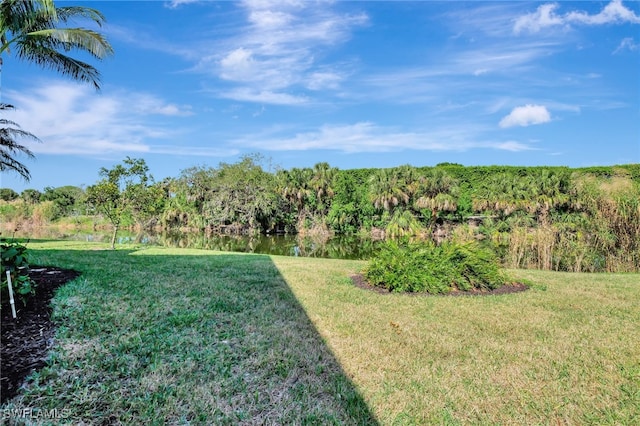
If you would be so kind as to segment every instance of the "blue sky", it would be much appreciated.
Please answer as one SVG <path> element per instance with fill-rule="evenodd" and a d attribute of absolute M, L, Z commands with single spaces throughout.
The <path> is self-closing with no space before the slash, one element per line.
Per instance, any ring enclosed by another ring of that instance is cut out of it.
<path fill-rule="evenodd" d="M 145 159 L 155 178 L 176 177 L 189 166 L 236 162 L 243 154 L 262 153 L 276 168 L 309 167 L 322 160 L 342 169 L 404 165 L 428 166 L 447 161 L 470 165 L 564 165 L 576 167 L 640 162 L 640 2 L 619 0 L 591 2 L 455 1 L 269 1 L 179 1 L 56 2 L 60 5 L 86 5 L 101 10 L 108 20 L 103 30 L 115 49 L 115 56 L 95 64 L 102 74 L 101 92 L 6 55 L 2 72 L 2 100 L 18 108 L 7 116 L 43 140 L 30 146 L 37 158 L 24 160 L 33 175 L 28 184 L 15 175 L 3 172 L 1 186 L 20 190 L 68 185 L 91 185 L 97 181 L 99 167 L 111 167 L 128 156 Z"/>

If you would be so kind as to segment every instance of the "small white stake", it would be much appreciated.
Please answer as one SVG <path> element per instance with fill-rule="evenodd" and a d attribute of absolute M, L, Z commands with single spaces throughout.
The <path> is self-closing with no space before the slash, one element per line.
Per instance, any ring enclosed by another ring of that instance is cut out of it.
<path fill-rule="evenodd" d="M 16 318 L 15 302 L 14 299 L 12 285 L 11 279 L 11 275 L 9 270 L 7 270 L 6 273 L 7 277 L 9 294 L 11 310 L 12 310 L 12 314 L 13 318 Z"/>

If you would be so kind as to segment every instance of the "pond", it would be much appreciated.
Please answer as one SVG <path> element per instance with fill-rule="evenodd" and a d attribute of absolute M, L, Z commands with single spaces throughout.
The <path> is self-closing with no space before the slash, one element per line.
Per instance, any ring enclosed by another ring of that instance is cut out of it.
<path fill-rule="evenodd" d="M 136 233 L 124 230 L 118 232 L 117 245 L 151 245 L 181 248 L 192 248 L 222 251 L 267 254 L 293 256 L 341 259 L 368 259 L 375 252 L 378 242 L 371 239 L 354 236 L 339 235 L 326 239 L 322 238 L 304 237 L 296 235 L 211 235 L 200 232 L 183 232 L 173 231 Z M 26 231 L 22 230 L 9 232 L 2 230 L 2 236 L 29 239 L 55 239 L 81 241 L 110 242 L 112 234 L 108 231 L 93 231 L 89 229 L 61 229 L 53 227 L 45 227 Z"/>

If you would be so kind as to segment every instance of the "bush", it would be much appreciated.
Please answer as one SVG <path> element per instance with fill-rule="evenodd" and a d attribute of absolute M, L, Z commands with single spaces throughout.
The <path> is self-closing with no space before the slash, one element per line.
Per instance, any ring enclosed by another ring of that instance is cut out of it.
<path fill-rule="evenodd" d="M 445 242 L 440 245 L 429 242 L 418 243 L 389 241 L 384 244 L 378 253 L 370 262 L 365 272 L 365 276 L 371 284 L 396 292 L 424 292 L 434 294 L 441 294 L 456 290 L 464 291 L 477 290 L 490 290 L 504 285 L 508 279 L 499 270 L 498 260 L 493 252 L 482 248 L 476 243 L 459 243 Z"/>
<path fill-rule="evenodd" d="M 52 222 L 60 216 L 60 210 L 53 201 L 44 201 L 34 205 L 33 210 L 32 217 L 33 221 L 40 224 L 44 224 Z"/>
<path fill-rule="evenodd" d="M 20 300 L 25 304 L 29 296 L 35 294 L 35 284 L 30 278 L 28 274 L 28 258 L 27 247 L 15 241 L 10 241 L 5 238 L 0 239 L 1 274 L 0 287 L 3 301 L 9 298 L 6 270 L 10 272 L 14 297 Z"/>
<path fill-rule="evenodd" d="M 31 206 L 30 206 L 22 200 L 19 199 L 9 202 L 0 201 L 0 221 L 5 223 L 8 222 L 15 222 L 22 221 L 28 219 L 31 215 Z"/>

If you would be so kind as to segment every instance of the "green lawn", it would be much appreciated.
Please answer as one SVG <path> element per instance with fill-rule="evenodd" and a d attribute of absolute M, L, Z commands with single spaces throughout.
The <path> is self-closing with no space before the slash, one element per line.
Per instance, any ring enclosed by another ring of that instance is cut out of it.
<path fill-rule="evenodd" d="M 511 275 L 533 281 L 534 288 L 524 293 L 484 297 L 420 297 L 404 295 L 381 295 L 351 286 L 350 276 L 365 267 L 362 262 L 155 248 L 110 251 L 100 244 L 49 241 L 30 243 L 32 262 L 76 269 L 83 275 L 59 291 L 54 304 L 59 336 L 49 366 L 35 376 L 23 394 L 2 408 L 26 407 L 63 410 L 71 424 L 160 424 L 640 424 L 640 274 L 574 274 L 533 271 L 510 271 Z"/>

